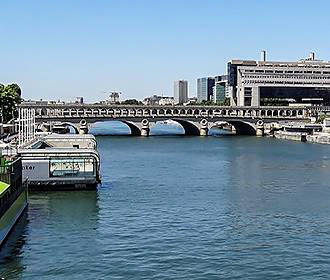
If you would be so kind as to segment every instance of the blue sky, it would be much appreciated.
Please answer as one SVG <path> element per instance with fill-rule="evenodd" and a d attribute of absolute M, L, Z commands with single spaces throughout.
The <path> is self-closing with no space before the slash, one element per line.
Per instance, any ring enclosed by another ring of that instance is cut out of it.
<path fill-rule="evenodd" d="M 173 80 L 186 78 L 189 82 L 190 96 L 196 96 L 196 79 L 200 77 L 225 73 L 227 61 L 234 58 L 259 59 L 260 50 L 267 49 L 269 60 L 294 60 L 308 56 L 309 51 L 316 51 L 317 58 L 330 60 L 330 1 L 278 0 L 238 0 L 234 1 L 208 0 L 138 0 L 97 0 L 93 1 L 63 0 L 0 0 L 0 21 L 0 83 L 16 82 L 21 86 L 24 98 L 39 99 L 59 99 L 69 100 L 77 96 L 84 96 L 86 100 L 92 102 L 105 99 L 108 91 L 118 90 L 123 92 L 123 99 L 132 98 L 141 98 L 155 94 L 173 95 Z"/>

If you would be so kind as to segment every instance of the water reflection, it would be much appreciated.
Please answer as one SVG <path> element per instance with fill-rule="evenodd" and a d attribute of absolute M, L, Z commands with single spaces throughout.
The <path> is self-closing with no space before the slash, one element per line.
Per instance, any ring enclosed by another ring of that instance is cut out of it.
<path fill-rule="evenodd" d="M 29 206 L 28 211 L 29 223 L 24 225 L 24 231 L 18 239 L 19 249 L 10 245 L 1 258 L 2 262 L 6 266 L 0 266 L 1 276 L 10 279 L 17 279 L 22 272 L 28 267 L 28 272 L 32 279 L 41 279 L 45 275 L 60 276 L 59 268 L 66 269 L 67 274 L 72 269 L 79 267 L 82 269 L 88 264 L 81 259 L 88 254 L 94 255 L 98 253 L 95 250 L 97 242 L 97 233 L 99 216 L 98 195 L 97 191 L 77 191 L 75 192 L 57 192 L 31 193 L 29 199 Z M 65 260 L 68 255 L 75 256 L 69 261 Z M 19 231 L 20 227 L 15 227 L 15 231 Z M 15 240 L 15 235 L 10 239 Z M 42 259 L 43 265 L 39 265 Z M 79 265 L 76 263 L 80 258 Z"/>
<path fill-rule="evenodd" d="M 28 218 L 28 211 L 26 210 L 23 214 L 18 222 L 11 232 L 8 238 L 4 244 L 0 251 L 0 277 L 7 279 L 20 279 L 22 273 L 24 269 L 22 262 L 22 251 L 24 246 L 26 242 L 27 230 L 29 221 Z"/>

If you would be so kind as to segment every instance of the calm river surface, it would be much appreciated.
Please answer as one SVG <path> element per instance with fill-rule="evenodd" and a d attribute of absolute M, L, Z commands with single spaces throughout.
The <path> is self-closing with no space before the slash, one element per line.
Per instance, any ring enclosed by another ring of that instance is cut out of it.
<path fill-rule="evenodd" d="M 266 138 L 232 136 L 206 137 L 155 136 L 147 138 L 98 136 L 97 141 L 102 160 L 103 185 L 96 191 L 44 193 L 30 195 L 30 205 L 26 216 L 21 220 L 0 254 L 0 276 L 10 279 L 327 279 L 330 274 L 330 146 L 282 141 Z"/>

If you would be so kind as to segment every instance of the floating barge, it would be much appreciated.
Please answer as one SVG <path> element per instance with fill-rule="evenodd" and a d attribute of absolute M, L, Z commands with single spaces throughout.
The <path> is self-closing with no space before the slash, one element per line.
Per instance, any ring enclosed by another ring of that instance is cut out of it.
<path fill-rule="evenodd" d="M 101 182 L 100 175 L 100 158 L 98 153 L 96 140 L 93 135 L 75 135 L 69 134 L 65 135 L 54 134 L 38 137 L 29 145 L 19 149 L 18 153 L 22 157 L 23 175 L 23 179 L 28 180 L 29 190 L 69 190 L 96 189 L 97 185 Z"/>
<path fill-rule="evenodd" d="M 1 158 L 0 163 L 0 247 L 1 247 L 16 223 L 22 215 L 28 204 L 27 182 L 22 183 L 22 163 L 21 158 L 17 158 L 13 161 L 7 161 L 3 158 Z"/>

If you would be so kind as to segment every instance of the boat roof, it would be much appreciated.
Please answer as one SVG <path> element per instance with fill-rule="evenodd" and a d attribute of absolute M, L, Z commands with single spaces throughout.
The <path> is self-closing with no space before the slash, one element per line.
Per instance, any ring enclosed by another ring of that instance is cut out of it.
<path fill-rule="evenodd" d="M 3 196 L 10 186 L 10 185 L 1 181 L 0 182 L 0 197 L 1 197 Z"/>
<path fill-rule="evenodd" d="M 49 134 L 43 137 L 46 139 L 61 139 L 59 140 L 68 139 L 84 139 L 82 140 L 91 139 L 96 139 L 94 135 L 90 134 L 59 134 L 51 133 L 53 134 Z"/>

